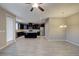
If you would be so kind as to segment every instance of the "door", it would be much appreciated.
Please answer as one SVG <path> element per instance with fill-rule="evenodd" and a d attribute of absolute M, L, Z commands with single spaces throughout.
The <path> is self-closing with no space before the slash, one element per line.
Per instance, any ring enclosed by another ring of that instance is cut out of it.
<path fill-rule="evenodd" d="M 7 34 L 6 32 L 7 38 L 7 42 L 14 40 L 14 20 L 13 22 L 14 19 L 10 17 L 7 17 L 6 20 L 6 26 L 7 24 L 6 28 L 7 32 L 6 30 Z"/>

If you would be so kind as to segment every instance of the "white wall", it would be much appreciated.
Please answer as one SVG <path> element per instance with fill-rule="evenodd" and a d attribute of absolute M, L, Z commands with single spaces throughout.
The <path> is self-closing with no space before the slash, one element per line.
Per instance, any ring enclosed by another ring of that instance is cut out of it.
<path fill-rule="evenodd" d="M 46 27 L 46 31 L 45 32 L 46 32 L 46 36 L 49 37 L 47 39 L 51 40 L 64 41 L 65 40 L 65 29 L 64 28 L 60 28 L 59 26 L 65 24 L 65 22 L 64 22 L 64 18 L 49 18 L 49 22 L 45 25 L 49 27 Z M 47 31 L 49 31 L 47 32 Z M 47 34 L 48 33 L 48 34 Z"/>
<path fill-rule="evenodd" d="M 67 41 L 75 44 L 79 45 L 79 13 L 77 13 L 73 15 L 66 18 L 67 23 L 68 27 L 66 33 L 66 37 Z"/>
<path fill-rule="evenodd" d="M 8 42 L 7 44 L 7 35 L 5 34 L 9 34 L 7 32 L 7 26 L 6 23 L 7 25 L 6 19 L 7 15 L 9 15 L 13 17 L 14 19 L 13 18 L 14 22 L 14 27 L 15 25 L 15 15 L 12 14 L 0 7 L 0 49 L 1 49 L 7 46 Z M 15 32 L 13 33 L 14 35 L 14 37 L 13 37 L 15 40 Z M 8 24 L 11 25 L 11 24 L 12 23 Z M 11 36 L 10 34 L 9 37 Z M 15 27 L 14 30 L 15 31 Z"/>
<path fill-rule="evenodd" d="M 49 18 L 48 20 L 45 24 L 45 35 L 46 39 L 50 39 L 48 38 L 49 34 Z"/>
<path fill-rule="evenodd" d="M 18 23 L 16 23 L 16 30 L 18 30 Z"/>
<path fill-rule="evenodd" d="M 6 20 L 5 16 L 6 16 L 4 11 L 0 8 L 0 49 L 4 47 L 7 43 L 6 42 L 6 34 L 5 36 L 6 32 L 6 22 L 5 18 Z"/>

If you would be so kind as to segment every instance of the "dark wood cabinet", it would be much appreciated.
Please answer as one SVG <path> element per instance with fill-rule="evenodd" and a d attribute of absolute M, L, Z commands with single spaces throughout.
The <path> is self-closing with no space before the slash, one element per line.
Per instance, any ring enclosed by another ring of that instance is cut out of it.
<path fill-rule="evenodd" d="M 37 33 L 26 33 L 25 36 L 25 38 L 37 38 Z"/>
<path fill-rule="evenodd" d="M 16 32 L 16 36 L 17 38 L 25 35 L 25 33 L 23 32 Z"/>
<path fill-rule="evenodd" d="M 30 23 L 25 24 L 21 23 L 18 23 L 19 27 L 18 25 L 18 30 L 29 30 L 29 32 L 21 31 L 22 32 L 17 32 L 16 34 L 17 36 L 15 37 L 25 36 L 25 38 L 37 38 L 37 36 L 40 36 L 40 30 L 41 26 L 42 27 L 45 29 L 44 27 L 46 26 L 43 24 Z M 31 30 L 31 33 L 29 29 L 34 30 L 39 30 L 39 31 L 35 32 L 32 32 Z"/>

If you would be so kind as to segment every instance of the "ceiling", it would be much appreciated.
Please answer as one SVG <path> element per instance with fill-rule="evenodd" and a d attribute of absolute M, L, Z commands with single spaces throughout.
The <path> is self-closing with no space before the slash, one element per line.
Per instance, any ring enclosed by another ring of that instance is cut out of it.
<path fill-rule="evenodd" d="M 79 12 L 79 4 L 77 3 L 73 4 L 73 3 L 68 4 L 70 3 L 46 3 L 39 5 L 45 9 L 45 11 L 43 12 L 38 9 L 34 9 L 31 13 L 30 10 L 32 7 L 32 5 L 31 4 L 19 3 L 0 3 L 0 6 L 10 12 L 23 19 L 22 20 L 22 21 L 27 22 L 40 22 L 44 19 L 50 17 L 66 17 L 78 12 Z"/>

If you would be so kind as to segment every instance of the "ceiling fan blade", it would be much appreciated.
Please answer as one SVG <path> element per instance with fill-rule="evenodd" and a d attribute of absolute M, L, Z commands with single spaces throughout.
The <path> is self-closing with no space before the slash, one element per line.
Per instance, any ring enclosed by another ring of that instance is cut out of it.
<path fill-rule="evenodd" d="M 24 3 L 27 4 L 32 4 L 30 3 Z"/>
<path fill-rule="evenodd" d="M 37 3 L 40 4 L 44 4 L 42 3 Z"/>
<path fill-rule="evenodd" d="M 44 10 L 42 7 L 38 6 L 38 7 L 41 11 L 45 11 Z"/>
<path fill-rule="evenodd" d="M 33 11 L 33 7 L 32 7 L 30 11 Z"/>

